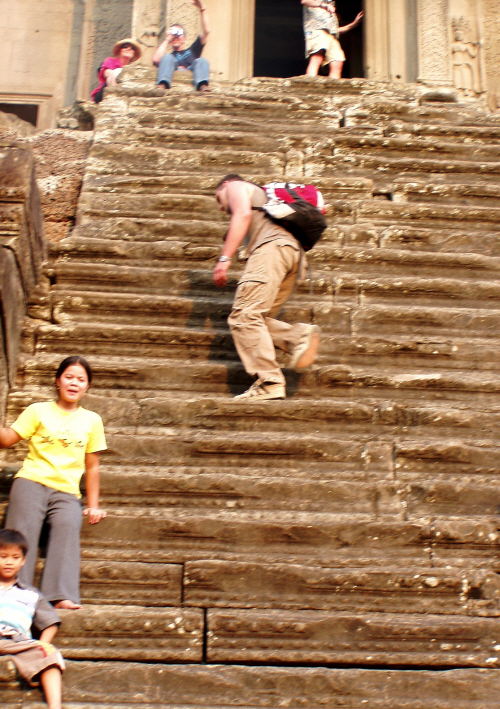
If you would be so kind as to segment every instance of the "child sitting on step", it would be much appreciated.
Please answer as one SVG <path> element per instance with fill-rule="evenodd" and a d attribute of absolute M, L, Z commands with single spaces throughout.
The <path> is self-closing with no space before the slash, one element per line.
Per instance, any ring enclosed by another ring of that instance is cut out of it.
<path fill-rule="evenodd" d="M 92 379 L 92 371 L 87 361 L 81 356 L 69 356 L 60 363 L 55 376 L 56 400 L 34 403 L 27 407 L 10 427 L 0 428 L 0 448 L 8 448 L 22 439 L 28 440 L 28 453 L 12 484 L 6 522 L 6 526 L 22 533 L 27 539 L 28 553 L 20 574 L 21 582 L 28 584 L 33 583 L 39 540 L 43 524 L 47 524 L 49 531 L 45 565 L 41 585 L 42 594 L 57 608 L 80 609 L 79 577 L 80 573 L 80 532 L 82 519 L 80 481 L 85 472 L 87 506 L 83 512 L 90 524 L 98 523 L 106 514 L 99 506 L 99 452 L 107 449 L 102 421 L 99 415 L 80 406 L 80 401 L 88 390 Z"/>
<path fill-rule="evenodd" d="M 18 580 L 18 574 L 26 562 L 27 543 L 23 535 L 15 530 L 3 529 L 0 533 L 0 655 L 11 657 L 21 676 L 32 686 L 36 686 L 38 678 L 42 686 L 49 709 L 61 709 L 61 673 L 64 669 L 64 661 L 59 651 L 50 644 L 57 632 L 60 621 L 56 612 L 36 589 L 26 586 Z M 31 630 L 33 625 L 40 634 L 40 640 L 32 639 Z"/>

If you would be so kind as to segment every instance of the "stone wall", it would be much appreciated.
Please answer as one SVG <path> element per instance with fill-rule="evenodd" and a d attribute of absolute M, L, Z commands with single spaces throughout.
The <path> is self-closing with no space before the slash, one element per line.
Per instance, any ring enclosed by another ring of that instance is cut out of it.
<path fill-rule="evenodd" d="M 45 250 L 39 194 L 35 179 L 34 160 L 32 153 L 28 148 L 14 145 L 0 147 L 0 411 L 4 411 L 8 386 L 13 384 L 18 358 L 21 333 L 26 307 L 26 302 L 40 278 L 41 266 L 45 256 Z"/>
<path fill-rule="evenodd" d="M 34 298 L 36 288 L 38 299 L 42 301 L 48 286 L 48 278 L 41 275 L 48 242 L 56 242 L 68 235 L 73 227 L 86 161 L 93 135 L 92 131 L 64 130 L 35 131 L 31 125 L 10 114 L 0 113 L 0 421 L 3 416 L 8 388 L 13 384 L 18 364 L 21 332 L 25 318 L 27 301 Z"/>

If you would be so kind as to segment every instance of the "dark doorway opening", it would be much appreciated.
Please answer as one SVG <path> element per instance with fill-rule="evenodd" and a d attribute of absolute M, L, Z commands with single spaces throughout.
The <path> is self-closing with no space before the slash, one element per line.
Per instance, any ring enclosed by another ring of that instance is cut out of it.
<path fill-rule="evenodd" d="M 16 115 L 21 119 L 32 124 L 36 128 L 38 115 L 38 105 L 32 104 L 0 103 L 0 111 Z"/>
<path fill-rule="evenodd" d="M 300 0 L 256 0 L 255 11 L 255 19 L 254 76 L 287 77 L 305 74 L 307 63 L 305 55 L 302 15 L 302 6 Z M 346 56 L 342 77 L 363 77 L 363 31 L 361 23 L 358 27 L 341 35 L 340 40 Z M 341 26 L 350 23 L 363 6 L 362 0 L 336 0 L 337 12 Z"/>
<path fill-rule="evenodd" d="M 340 42 L 346 56 L 346 60 L 343 67 L 342 76 L 346 78 L 364 77 L 363 44 L 363 19 L 361 23 L 353 29 L 345 33 L 340 34 Z M 348 24 L 354 20 L 356 16 L 363 8 L 363 4 L 362 0 L 337 0 L 336 4 L 338 17 L 340 26 Z"/>
<path fill-rule="evenodd" d="M 254 60 L 254 76 L 287 77 L 304 74 L 306 64 L 304 56 L 304 40 L 302 24 L 302 8 L 300 0 L 256 0 L 255 9 L 255 37 Z"/>

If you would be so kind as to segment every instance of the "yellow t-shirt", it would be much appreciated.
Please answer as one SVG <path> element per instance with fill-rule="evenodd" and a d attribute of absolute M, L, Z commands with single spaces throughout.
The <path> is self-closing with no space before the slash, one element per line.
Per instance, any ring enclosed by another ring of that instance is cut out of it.
<path fill-rule="evenodd" d="M 15 476 L 28 479 L 58 490 L 81 497 L 79 486 L 81 478 L 85 470 L 85 454 L 107 449 L 102 420 L 98 414 L 80 407 L 67 411 L 59 407 L 55 401 L 32 404 L 23 411 L 11 427 L 21 438 L 29 440 L 29 450 L 21 468 Z"/>

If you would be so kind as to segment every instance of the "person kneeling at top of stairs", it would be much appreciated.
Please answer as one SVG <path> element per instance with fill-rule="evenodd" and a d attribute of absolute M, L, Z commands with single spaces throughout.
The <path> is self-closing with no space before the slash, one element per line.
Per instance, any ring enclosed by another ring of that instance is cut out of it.
<path fill-rule="evenodd" d="M 202 0 L 193 0 L 193 4 L 198 8 L 201 20 L 201 33 L 189 47 L 185 48 L 185 32 L 183 26 L 176 23 L 171 26 L 164 41 L 158 47 L 153 56 L 153 64 L 158 67 L 157 76 L 157 85 L 168 90 L 171 86 L 173 73 L 177 70 L 190 70 L 193 75 L 193 85 L 197 91 L 209 91 L 209 62 L 201 56 L 202 52 L 207 40 L 209 32 L 207 10 L 202 4 Z M 172 52 L 166 52 L 170 48 Z"/>
<path fill-rule="evenodd" d="M 231 216 L 221 255 L 213 271 L 213 280 L 219 288 L 227 284 L 227 273 L 233 256 L 245 240 L 248 259 L 237 288 L 232 309 L 228 321 L 235 345 L 246 372 L 258 378 L 247 391 L 234 398 L 238 400 L 257 400 L 284 399 L 286 394 L 284 375 L 277 363 L 275 347 L 290 353 L 289 368 L 302 369 L 313 363 L 316 358 L 319 342 L 319 328 L 315 325 L 300 323 L 292 325 L 276 319 L 276 315 L 292 293 L 304 259 L 303 251 L 298 241 L 287 230 L 272 222 L 260 209 L 267 201 L 266 193 L 261 187 L 235 174 L 228 174 L 217 184 L 215 195 L 221 210 Z"/>

